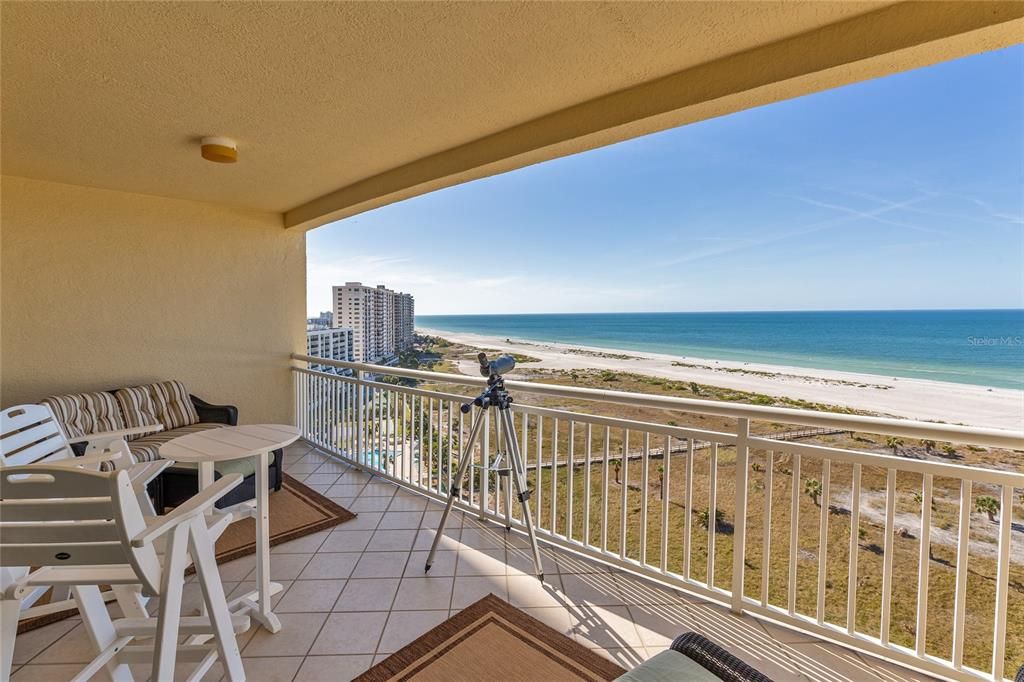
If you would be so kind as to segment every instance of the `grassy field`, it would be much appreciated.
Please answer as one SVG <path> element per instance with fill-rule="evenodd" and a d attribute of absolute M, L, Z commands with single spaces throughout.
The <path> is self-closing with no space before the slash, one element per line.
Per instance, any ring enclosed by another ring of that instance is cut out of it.
<path fill-rule="evenodd" d="M 687 454 L 629 460 L 629 465 L 604 468 L 605 429 L 593 428 L 590 473 L 583 468 L 585 425 L 575 424 L 571 469 L 569 465 L 569 426 L 562 423 L 556 440 L 549 418 L 542 429 L 545 468 L 529 471 L 531 486 L 537 489 L 533 502 L 541 527 L 581 541 L 588 530 L 589 543 L 658 568 L 662 563 L 662 537 L 666 536 L 665 569 L 701 583 L 708 583 L 710 448 L 693 451 L 690 506 L 685 507 Z M 768 602 L 786 609 L 788 598 L 792 491 L 797 486 L 799 525 L 797 537 L 796 611 L 814 617 L 817 603 L 821 505 L 827 506 L 825 620 L 842 626 L 846 625 L 851 523 L 852 465 L 832 463 L 829 500 L 816 500 L 804 492 L 808 480 L 822 481 L 821 460 L 804 456 L 797 481 L 790 456 L 777 453 L 771 457 L 772 484 L 768 489 L 769 452 L 751 451 L 749 464 L 747 529 L 745 548 L 745 595 L 759 600 L 766 569 Z M 929 548 L 926 653 L 947 659 L 951 652 L 960 481 L 936 477 L 933 482 L 932 537 Z M 922 476 L 904 471 L 897 476 L 897 528 L 904 532 L 893 537 L 890 640 L 914 647 L 920 543 L 916 521 L 921 517 Z M 861 517 L 857 530 L 857 631 L 877 636 L 880 631 L 885 534 L 884 515 L 885 469 L 864 466 L 862 473 Z M 971 552 L 968 566 L 965 664 L 984 670 L 990 669 L 995 596 L 994 539 L 999 525 L 977 511 L 971 515 Z M 830 406 L 632 374 L 591 371 L 558 372 L 517 368 L 529 381 L 739 402 L 850 412 Z M 857 432 L 817 437 L 800 441 L 862 451 L 1004 469 L 1019 461 L 1022 453 L 941 443 L 892 442 L 881 436 Z M 719 523 L 714 537 L 715 559 L 711 583 L 729 590 L 734 546 L 736 454 L 732 446 L 718 446 L 715 489 Z M 528 404 L 641 421 L 729 432 L 736 428 L 735 420 L 707 415 L 530 395 Z M 1011 562 L 1006 665 L 1007 673 L 1024 664 L 1024 562 Z M 475 359 L 477 349 L 456 344 L 434 344 L 427 350 L 433 370 L 456 371 L 458 360 Z M 1024 521 L 1018 490 L 1014 511 L 1014 542 L 1020 557 Z M 621 429 L 611 429 L 607 436 L 611 456 L 621 453 L 627 437 Z M 529 417 L 527 464 L 536 464 L 536 418 Z M 757 422 L 750 426 L 755 434 L 775 433 L 792 425 Z M 633 432 L 627 445 L 631 454 L 643 452 L 642 434 Z M 765 518 L 770 500 L 770 552 L 764 554 Z M 684 561 L 686 517 L 690 523 L 688 575 Z M 973 497 L 999 494 L 988 486 L 974 485 Z M 467 395 L 472 391 L 447 385 L 434 387 Z M 552 449 L 557 441 L 559 456 L 554 470 L 550 465 Z M 647 488 L 646 528 L 642 505 L 644 481 Z M 589 530 L 583 527 L 589 498 Z M 650 447 L 663 447 L 663 437 L 657 437 Z M 662 528 L 663 513 L 667 508 L 667 530 Z M 624 538 L 619 521 L 626 518 Z M 609 519 L 602 539 L 602 520 Z"/>

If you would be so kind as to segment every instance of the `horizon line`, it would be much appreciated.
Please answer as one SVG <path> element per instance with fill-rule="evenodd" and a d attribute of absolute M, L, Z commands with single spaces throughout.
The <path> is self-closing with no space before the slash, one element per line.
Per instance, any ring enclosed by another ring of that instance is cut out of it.
<path fill-rule="evenodd" d="M 714 314 L 805 313 L 858 312 L 967 312 L 1015 311 L 1024 312 L 1024 307 L 999 307 L 983 308 L 974 307 L 970 308 L 892 308 L 888 309 L 874 308 L 826 309 L 781 309 L 759 310 L 689 310 L 667 311 L 603 311 L 581 312 L 522 312 L 498 313 L 417 313 L 415 317 L 451 317 L 456 316 L 473 317 L 568 315 L 624 315 L 633 314 L 656 315 L 691 314 Z"/>

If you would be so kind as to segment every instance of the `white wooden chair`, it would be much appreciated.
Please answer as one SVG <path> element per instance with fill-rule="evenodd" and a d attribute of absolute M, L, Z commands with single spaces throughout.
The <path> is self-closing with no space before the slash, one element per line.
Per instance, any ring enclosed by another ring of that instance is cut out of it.
<path fill-rule="evenodd" d="M 9 679 L 21 598 L 38 586 L 70 585 L 87 631 L 99 655 L 72 680 L 87 680 L 104 670 L 114 681 L 133 680 L 128 664 L 151 662 L 153 680 L 173 680 L 177 660 L 199 663 L 188 679 L 199 680 L 219 658 L 228 680 L 245 680 L 235 634 L 249 628 L 249 617 L 229 613 L 215 558 L 214 545 L 205 514 L 221 496 L 242 482 L 239 474 L 227 475 L 163 517 L 144 517 L 127 471 L 94 472 L 68 466 L 37 464 L 4 468 L 0 473 L 0 566 L 40 566 L 17 580 L 0 594 L 0 679 Z M 141 585 L 144 595 L 160 597 L 158 617 L 111 619 L 100 595 L 99 585 Z M 194 565 L 208 616 L 181 617 L 181 601 L 190 554 Z M 178 645 L 179 635 L 213 636 L 212 642 L 193 644 L 199 637 L 191 637 L 185 645 Z M 159 539 L 167 541 L 162 557 L 153 545 Z M 152 639 L 139 643 L 133 640 L 143 637 Z"/>
<path fill-rule="evenodd" d="M 147 490 L 147 484 L 172 462 L 164 461 L 136 463 L 124 439 L 128 436 L 149 433 L 162 430 L 161 424 L 87 435 L 81 440 L 87 443 L 85 456 L 77 457 L 71 447 L 73 440 L 69 440 L 49 406 L 29 404 L 14 406 L 0 411 L 0 470 L 10 466 L 46 463 L 96 470 L 104 464 L 127 471 L 135 493 L 145 513 L 155 515 Z M 70 609 L 76 607 L 66 588 L 55 586 L 48 602 L 44 604 L 36 604 L 49 590 L 49 586 L 38 586 L 22 599 L 22 620 Z M 105 598 L 116 596 L 123 612 L 127 615 L 142 617 L 146 616 L 145 603 L 136 587 L 114 586 L 112 595 L 106 593 Z M 0 567 L 0 590 L 29 572 L 28 566 L 16 567 Z"/>

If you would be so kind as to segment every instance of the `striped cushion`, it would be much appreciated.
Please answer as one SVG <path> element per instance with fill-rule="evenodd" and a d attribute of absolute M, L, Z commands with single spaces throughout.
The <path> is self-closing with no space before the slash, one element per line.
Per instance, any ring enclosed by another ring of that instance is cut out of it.
<path fill-rule="evenodd" d="M 69 439 L 79 438 L 86 435 L 123 429 L 125 424 L 114 396 L 105 392 L 97 392 L 54 396 L 44 399 L 41 404 L 50 406 Z"/>
<path fill-rule="evenodd" d="M 155 425 L 161 423 L 156 407 L 146 386 L 119 389 L 113 394 L 121 410 L 121 413 L 128 428 Z M 127 440 L 131 441 L 142 437 L 146 434 L 129 436 Z"/>
<path fill-rule="evenodd" d="M 149 415 L 154 415 L 156 423 L 162 424 L 166 430 L 197 424 L 200 420 L 185 386 L 180 381 L 166 381 L 120 390 L 125 392 L 124 396 L 125 404 L 135 412 L 134 416 L 125 418 L 146 420 L 153 418 Z M 143 401 L 139 400 L 139 409 L 135 410 L 133 396 L 139 396 L 143 394 L 148 395 L 152 408 L 147 407 Z M 142 421 L 140 425 L 152 424 L 152 421 Z"/>
<path fill-rule="evenodd" d="M 129 447 L 133 456 L 140 462 L 160 460 L 159 447 L 175 438 L 197 432 L 215 428 L 223 428 L 226 424 L 216 423 L 197 423 L 190 425 L 146 435 L 130 443 Z"/>

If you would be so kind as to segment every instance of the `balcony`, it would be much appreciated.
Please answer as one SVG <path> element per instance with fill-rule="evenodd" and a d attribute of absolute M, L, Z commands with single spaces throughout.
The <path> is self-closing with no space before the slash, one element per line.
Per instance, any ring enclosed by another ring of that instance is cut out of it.
<path fill-rule="evenodd" d="M 486 594 L 494 594 L 628 669 L 662 651 L 682 632 L 698 631 L 775 680 L 1002 680 L 1021 664 L 1022 572 L 1020 502 L 1013 489 L 1024 488 L 1024 475 L 1016 471 L 900 457 L 824 443 L 847 435 L 864 443 L 868 434 L 944 442 L 995 452 L 1024 449 L 1020 434 L 996 430 L 508 381 L 517 401 L 513 406 L 544 563 L 544 582 L 537 581 L 518 505 L 510 506 L 507 486 L 487 468 L 499 435 L 489 422 L 474 452 L 474 467 L 450 520 L 429 577 L 422 573 L 455 466 L 450 451 L 468 435 L 469 418 L 458 409 L 484 380 L 458 375 L 293 356 L 296 417 L 305 438 L 286 452 L 286 473 L 360 515 L 349 523 L 275 547 L 271 564 L 272 578 L 285 584 L 274 605 L 286 627 L 276 636 L 253 628 L 239 639 L 251 679 L 348 680 Z M 83 628 L 73 619 L 19 637 L 13 679 L 63 679 L 92 657 Z M 229 596 L 250 590 L 255 561 L 250 556 L 221 566 Z M 658 410 L 663 422 L 601 416 L 608 404 Z M 724 431 L 673 425 L 697 414 L 733 418 L 736 429 Z M 590 402 L 594 413 L 544 407 L 540 403 L 552 397 Z M 982 494 L 1000 500 L 993 520 L 971 510 Z M 350 377 L 308 369 L 314 362 L 352 371 Z M 416 386 L 385 383 L 385 377 L 416 381 Z"/>

